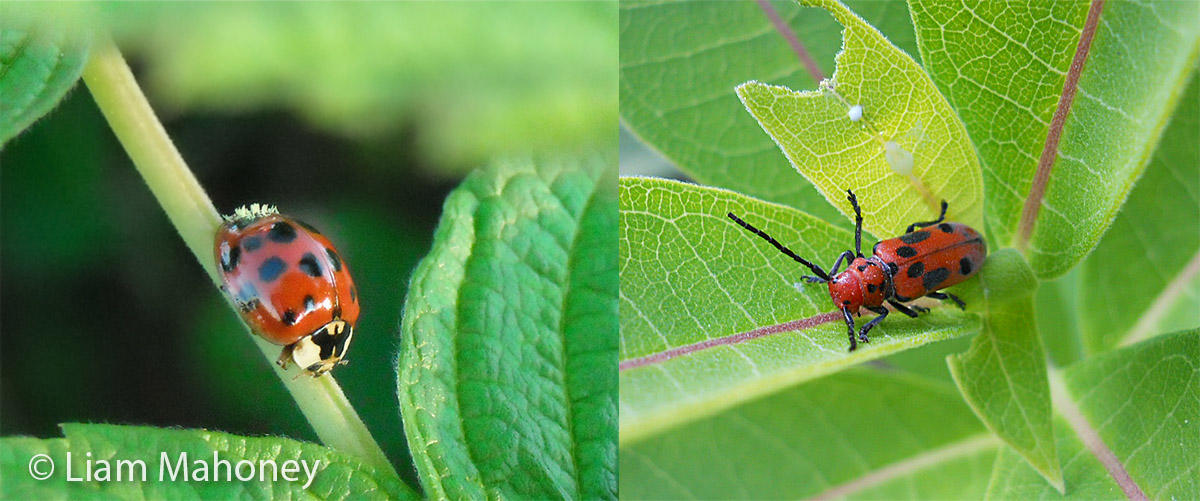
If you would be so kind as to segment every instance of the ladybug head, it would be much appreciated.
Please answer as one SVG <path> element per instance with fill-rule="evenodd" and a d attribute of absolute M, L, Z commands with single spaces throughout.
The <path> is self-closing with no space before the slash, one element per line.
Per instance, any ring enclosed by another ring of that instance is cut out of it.
<path fill-rule="evenodd" d="M 839 274 L 832 277 L 828 283 L 828 287 L 830 295 L 836 307 L 840 309 L 848 309 L 852 312 L 856 312 L 863 304 L 864 299 L 860 282 L 860 276 L 851 269 L 849 269 Z"/>
<path fill-rule="evenodd" d="M 340 363 L 345 363 L 344 358 L 353 334 L 353 326 L 340 319 L 335 319 L 310 335 L 303 337 L 293 345 L 292 360 L 308 374 L 314 377 L 318 377 L 328 372 Z"/>

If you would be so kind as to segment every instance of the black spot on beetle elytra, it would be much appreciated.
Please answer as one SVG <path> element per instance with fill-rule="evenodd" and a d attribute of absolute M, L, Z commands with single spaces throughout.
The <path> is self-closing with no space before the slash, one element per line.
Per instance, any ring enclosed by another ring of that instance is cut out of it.
<path fill-rule="evenodd" d="M 866 265 L 859 265 L 858 267 L 857 265 L 857 270 L 861 272 L 866 270 Z"/>
<path fill-rule="evenodd" d="M 335 272 L 341 271 L 342 265 L 340 257 L 331 248 L 325 248 L 326 251 L 332 263 Z"/>
<path fill-rule="evenodd" d="M 237 267 L 240 257 L 240 247 L 232 247 L 231 249 L 227 248 L 223 249 L 221 263 L 222 270 L 226 273 L 230 273 Z"/>
<path fill-rule="evenodd" d="M 315 257 L 312 253 L 305 253 L 298 263 L 298 268 L 306 274 L 313 277 L 319 277 L 323 274 L 321 268 Z"/>
<path fill-rule="evenodd" d="M 247 252 L 251 252 L 259 249 L 262 245 L 262 241 L 260 237 L 256 236 L 249 236 L 242 240 L 241 245 Z"/>
<path fill-rule="evenodd" d="M 930 236 L 930 232 L 923 230 L 917 231 L 900 236 L 899 239 L 903 242 L 907 244 L 914 244 L 922 241 L 926 239 Z"/>
<path fill-rule="evenodd" d="M 898 267 L 895 263 L 891 262 L 887 262 L 886 264 L 888 268 L 890 276 L 891 275 L 896 275 L 894 274 L 898 272 Z"/>
<path fill-rule="evenodd" d="M 290 326 L 294 325 L 296 322 L 296 314 L 293 310 L 289 309 L 282 314 L 281 320 L 285 325 Z"/>
<path fill-rule="evenodd" d="M 357 300 L 357 289 L 355 285 L 352 285 L 350 291 L 350 296 L 351 302 L 356 302 Z"/>
<path fill-rule="evenodd" d="M 275 222 L 269 229 L 267 236 L 271 241 L 279 243 L 288 243 L 296 238 L 296 233 L 295 228 L 286 222 Z"/>
<path fill-rule="evenodd" d="M 917 261 L 919 262 L 914 263 L 908 267 L 906 274 L 908 277 L 913 278 L 920 277 L 925 271 L 923 262 Z"/>
<path fill-rule="evenodd" d="M 312 311 L 315 307 L 315 302 L 313 296 L 307 294 L 304 299 L 304 305 L 305 311 Z"/>
<path fill-rule="evenodd" d="M 960 270 L 961 274 L 965 275 L 969 275 L 973 269 L 971 259 L 963 257 L 959 262 L 960 266 Z"/>
<path fill-rule="evenodd" d="M 923 285 L 926 290 L 937 290 L 936 286 L 949 277 L 950 273 L 949 269 L 945 268 L 937 268 L 926 273 L 923 279 Z"/>
<path fill-rule="evenodd" d="M 868 284 L 867 287 L 868 292 L 872 293 L 876 292 L 877 288 L 878 287 L 874 284 Z"/>
<path fill-rule="evenodd" d="M 945 233 L 953 233 L 953 226 L 948 223 L 940 223 L 938 226 L 939 230 L 940 230 Z"/>
<path fill-rule="evenodd" d="M 278 278 L 284 271 L 287 265 L 279 256 L 273 256 L 265 261 L 259 266 L 258 271 L 259 277 L 262 282 L 267 283 L 272 282 Z"/>
<path fill-rule="evenodd" d="M 843 303 L 845 305 L 849 305 L 850 303 L 850 301 L 848 300 L 844 300 Z"/>
<path fill-rule="evenodd" d="M 898 255 L 905 258 L 909 258 L 914 257 L 918 254 L 916 250 L 912 247 L 906 246 L 902 246 L 896 249 L 897 256 Z"/>
<path fill-rule="evenodd" d="M 872 248 L 872 254 L 877 254 L 878 252 L 878 248 L 882 241 L 875 243 Z"/>

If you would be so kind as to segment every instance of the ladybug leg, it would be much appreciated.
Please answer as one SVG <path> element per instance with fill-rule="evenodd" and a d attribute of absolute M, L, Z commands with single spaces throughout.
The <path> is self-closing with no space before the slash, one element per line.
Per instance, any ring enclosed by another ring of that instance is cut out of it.
<path fill-rule="evenodd" d="M 859 334 L 859 339 L 864 343 L 869 343 L 868 333 L 873 327 L 887 317 L 888 313 L 888 309 L 881 307 L 875 307 L 867 306 L 866 308 L 879 315 L 863 326 Z"/>
<path fill-rule="evenodd" d="M 861 215 L 861 211 L 855 195 L 851 190 L 847 189 L 848 199 L 855 213 L 855 255 L 858 257 L 864 257 L 861 250 L 861 243 L 862 223 L 863 219 Z"/>
<path fill-rule="evenodd" d="M 965 310 L 965 303 L 955 295 L 948 293 L 937 292 L 933 292 L 926 295 L 929 297 L 941 300 L 946 300 L 948 299 L 955 303 L 959 308 Z"/>
<path fill-rule="evenodd" d="M 287 369 L 290 362 L 292 358 L 292 354 L 295 344 L 284 346 L 279 357 L 276 362 L 282 369 Z"/>
<path fill-rule="evenodd" d="M 917 222 L 909 225 L 904 234 L 911 233 L 916 228 L 922 228 L 938 224 L 944 221 L 948 205 L 944 199 L 941 203 L 941 208 L 939 217 L 937 220 L 928 222 Z"/>
<path fill-rule="evenodd" d="M 911 309 L 905 305 L 894 300 L 888 300 L 889 304 L 898 311 L 912 318 L 917 318 L 919 312 L 928 311 L 928 310 L 922 307 L 914 305 Z"/>
<path fill-rule="evenodd" d="M 848 328 L 848 334 L 850 342 L 850 346 L 849 351 L 852 352 L 857 348 L 857 343 L 855 335 L 855 325 L 850 309 L 844 308 L 841 310 Z"/>

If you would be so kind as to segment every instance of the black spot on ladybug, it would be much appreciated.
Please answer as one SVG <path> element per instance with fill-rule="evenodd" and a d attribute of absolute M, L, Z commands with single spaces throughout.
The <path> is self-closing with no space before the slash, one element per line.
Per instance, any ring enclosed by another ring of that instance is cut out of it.
<path fill-rule="evenodd" d="M 907 244 L 914 244 L 922 241 L 926 239 L 930 236 L 930 232 L 922 230 L 906 234 L 899 237 L 901 241 Z"/>
<path fill-rule="evenodd" d="M 845 305 L 849 305 L 850 303 L 850 301 L 848 300 L 844 300 L 843 303 Z"/>
<path fill-rule="evenodd" d="M 907 270 L 906 275 L 911 278 L 915 278 L 921 276 L 925 271 L 923 262 L 918 261 L 909 266 Z"/>
<path fill-rule="evenodd" d="M 326 251 L 332 263 L 335 272 L 341 271 L 342 265 L 340 257 L 331 248 L 325 248 Z"/>
<path fill-rule="evenodd" d="M 898 267 L 895 263 L 891 262 L 887 262 L 886 264 L 888 268 L 890 276 L 891 275 L 893 275 L 898 272 Z"/>
<path fill-rule="evenodd" d="M 234 268 L 238 267 L 238 261 L 241 257 L 241 248 L 235 247 L 233 248 L 223 248 L 221 254 L 221 270 L 227 273 L 234 271 Z"/>
<path fill-rule="evenodd" d="M 357 289 L 355 285 L 352 285 L 350 291 L 350 296 L 351 302 L 356 302 L 357 300 Z"/>
<path fill-rule="evenodd" d="M 298 268 L 309 276 L 315 277 L 319 277 L 323 274 L 321 268 L 315 257 L 312 253 L 305 253 L 298 263 Z"/>
<path fill-rule="evenodd" d="M 307 294 L 304 299 L 304 307 L 306 312 L 311 311 L 315 308 L 315 302 L 313 296 Z"/>
<path fill-rule="evenodd" d="M 960 270 L 961 274 L 966 275 L 970 274 L 972 270 L 972 261 L 968 258 L 962 258 L 959 263 L 960 265 Z"/>
<path fill-rule="evenodd" d="M 260 301 L 256 298 L 246 302 L 237 302 L 240 310 L 244 313 L 248 313 L 256 309 L 260 306 Z"/>
<path fill-rule="evenodd" d="M 281 320 L 285 325 L 290 326 L 294 325 L 296 322 L 296 314 L 293 310 L 289 309 L 282 314 Z"/>
<path fill-rule="evenodd" d="M 269 229 L 267 236 L 271 241 L 279 243 L 288 243 L 295 239 L 296 235 L 295 228 L 286 222 L 275 222 Z"/>
<path fill-rule="evenodd" d="M 250 236 L 242 240 L 241 245 L 247 252 L 251 252 L 256 250 L 260 248 L 262 244 L 261 238 L 257 236 Z"/>
<path fill-rule="evenodd" d="M 259 277 L 262 282 L 267 283 L 272 282 L 278 278 L 285 270 L 287 265 L 279 256 L 273 256 L 265 261 L 259 266 L 258 271 Z"/>
<path fill-rule="evenodd" d="M 300 221 L 296 221 L 297 223 L 310 232 L 316 234 L 321 234 L 321 232 L 314 227 L 304 222 Z"/>
<path fill-rule="evenodd" d="M 876 292 L 877 288 L 875 284 L 868 284 L 867 287 L 868 292 L 872 293 Z"/>
<path fill-rule="evenodd" d="M 902 246 L 896 249 L 896 254 L 902 257 L 909 258 L 913 257 L 917 255 L 917 251 L 912 247 L 906 246 Z"/>
<path fill-rule="evenodd" d="M 923 285 L 926 290 L 936 290 L 936 286 L 949 277 L 950 271 L 946 268 L 938 268 L 927 272 L 923 278 Z"/>
<path fill-rule="evenodd" d="M 866 265 L 859 265 L 858 267 L 857 265 L 857 270 L 861 272 L 866 270 Z"/>
<path fill-rule="evenodd" d="M 945 233 L 953 233 L 953 226 L 948 223 L 940 223 L 938 226 L 939 230 L 940 230 Z"/>

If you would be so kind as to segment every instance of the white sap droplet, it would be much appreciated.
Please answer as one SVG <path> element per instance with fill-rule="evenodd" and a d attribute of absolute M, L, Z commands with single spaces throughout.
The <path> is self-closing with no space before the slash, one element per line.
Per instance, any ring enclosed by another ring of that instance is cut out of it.
<path fill-rule="evenodd" d="M 853 105 L 848 111 L 848 115 L 851 121 L 857 122 L 857 121 L 861 120 L 863 113 L 863 107 L 860 105 Z"/>
<path fill-rule="evenodd" d="M 911 176 L 913 171 L 914 161 L 913 155 L 894 141 L 889 141 L 885 143 L 885 158 L 893 170 L 899 174 L 906 176 Z"/>
<path fill-rule="evenodd" d="M 804 283 L 802 282 L 796 282 L 792 285 L 797 291 L 801 292 L 805 292 Z"/>

